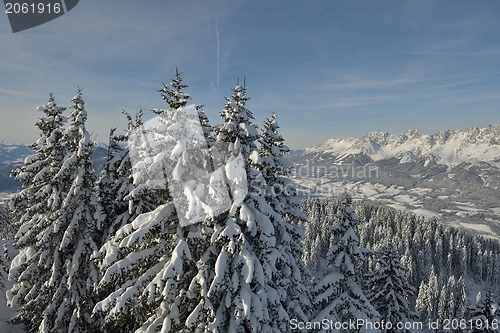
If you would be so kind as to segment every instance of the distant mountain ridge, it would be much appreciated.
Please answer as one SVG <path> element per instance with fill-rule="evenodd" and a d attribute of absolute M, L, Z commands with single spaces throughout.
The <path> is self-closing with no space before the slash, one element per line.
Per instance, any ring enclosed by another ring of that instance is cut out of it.
<path fill-rule="evenodd" d="M 19 182 L 12 178 L 10 176 L 11 171 L 17 168 L 21 167 L 26 157 L 35 153 L 29 146 L 21 144 L 14 144 L 9 142 L 1 141 L 0 144 L 0 192 L 9 192 L 18 191 L 21 186 Z M 91 159 L 95 170 L 99 172 L 102 168 L 107 157 L 107 145 L 101 142 L 97 142 L 94 148 L 93 154 Z"/>
<path fill-rule="evenodd" d="M 428 216 L 438 216 L 449 224 L 465 228 L 471 232 L 500 238 L 500 125 L 491 125 L 484 128 L 473 127 L 455 131 L 445 130 L 427 135 L 412 129 L 403 134 L 395 135 L 379 131 L 369 133 L 360 138 L 330 139 L 320 145 L 290 154 L 290 159 L 295 165 L 295 173 L 291 176 L 299 185 L 304 197 L 336 196 L 348 191 L 358 199 L 369 201 Z"/>
<path fill-rule="evenodd" d="M 357 161 L 362 164 L 394 158 L 398 159 L 400 163 L 406 163 L 423 159 L 447 166 L 451 168 L 463 162 L 469 162 L 474 163 L 480 161 L 487 162 L 500 168 L 500 125 L 491 125 L 484 128 L 473 127 L 455 131 L 449 130 L 443 130 L 433 134 L 427 135 L 414 130 L 410 130 L 404 134 L 394 135 L 382 131 L 371 132 L 359 139 L 351 138 L 338 139 L 334 138 L 314 147 L 305 149 L 301 156 L 313 158 L 327 155 L 339 164 Z"/>
<path fill-rule="evenodd" d="M 14 144 L 9 142 L 1 141 L 0 144 L 0 165 L 5 164 L 11 164 L 16 163 L 23 162 L 25 158 L 33 153 L 32 149 L 26 145 L 20 144 Z"/>

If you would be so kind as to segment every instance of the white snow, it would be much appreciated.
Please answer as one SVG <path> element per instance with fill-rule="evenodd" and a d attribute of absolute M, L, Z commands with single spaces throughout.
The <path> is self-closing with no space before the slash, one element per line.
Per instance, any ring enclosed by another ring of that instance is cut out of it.
<path fill-rule="evenodd" d="M 398 195 L 394 197 L 395 200 L 401 202 L 409 204 L 414 204 L 416 202 L 416 198 L 414 198 L 408 195 Z"/>
<path fill-rule="evenodd" d="M 418 188 L 413 188 L 408 191 L 416 194 L 421 195 L 425 194 L 429 192 L 432 192 L 432 189 L 428 188 L 424 188 L 416 187 Z"/>
<path fill-rule="evenodd" d="M 395 209 L 403 211 L 405 211 L 408 209 L 404 206 L 399 204 L 389 204 L 387 205 Z"/>
<path fill-rule="evenodd" d="M 437 217 L 439 216 L 439 214 L 433 211 L 424 209 L 415 209 L 411 211 L 417 215 L 423 216 L 428 218 Z"/>
<path fill-rule="evenodd" d="M 496 236 L 495 234 L 489 226 L 484 224 L 478 224 L 464 223 L 460 223 L 460 225 L 466 228 L 476 230 L 481 232 L 490 234 L 494 236 Z"/>

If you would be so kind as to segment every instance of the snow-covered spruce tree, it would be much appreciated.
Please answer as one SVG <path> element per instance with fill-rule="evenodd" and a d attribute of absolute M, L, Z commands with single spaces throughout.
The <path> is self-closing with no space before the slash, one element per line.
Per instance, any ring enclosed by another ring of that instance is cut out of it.
<path fill-rule="evenodd" d="M 127 132 L 121 135 L 116 135 L 114 129 L 111 130 L 108 148 L 108 158 L 96 186 L 97 192 L 98 204 L 96 209 L 95 218 L 100 235 L 98 245 L 100 251 L 91 257 L 99 269 L 99 280 L 110 266 L 110 258 L 104 259 L 108 253 L 119 253 L 115 250 L 117 246 L 114 242 L 110 241 L 121 227 L 132 222 L 140 214 L 154 210 L 162 203 L 154 191 L 147 189 L 144 185 L 134 186 L 133 181 L 130 154 L 127 144 L 129 134 L 142 126 L 142 109 L 137 112 L 135 120 L 123 110 L 128 122 Z M 97 302 L 101 301 L 116 291 L 118 287 L 112 283 L 100 284 L 95 290 Z M 104 323 L 103 313 L 93 313 L 94 319 L 103 330 L 107 330 Z M 120 252 L 121 257 L 114 258 L 114 260 L 122 259 L 128 253 Z M 126 331 L 130 328 L 125 325 Z"/>
<path fill-rule="evenodd" d="M 339 208 L 340 211 L 337 216 L 339 223 L 329 227 L 337 242 L 328 250 L 327 257 L 331 271 L 324 277 L 318 281 L 313 289 L 313 304 L 318 310 L 313 321 L 320 322 L 324 320 L 330 320 L 334 322 L 347 323 L 359 320 L 365 320 L 368 324 L 355 329 L 350 328 L 346 330 L 342 329 L 338 332 L 380 332 L 370 326 L 369 322 L 379 322 L 380 315 L 374 308 L 362 290 L 358 268 L 365 255 L 371 251 L 359 247 L 359 240 L 354 228 L 361 222 L 358 218 L 351 207 L 352 199 L 348 194 Z M 329 332 L 330 328 L 322 328 L 319 332 Z"/>
<path fill-rule="evenodd" d="M 9 210 L 6 204 L 0 204 L 0 239 L 6 240 L 10 240 L 14 238 L 14 234 L 12 226 L 12 215 Z"/>
<path fill-rule="evenodd" d="M 14 324 L 24 324 L 26 332 L 38 332 L 42 330 L 41 324 L 46 318 L 45 311 L 51 303 L 51 298 L 56 290 L 55 286 L 46 284 L 51 278 L 54 261 L 58 260 L 54 247 L 58 246 L 47 240 L 51 238 L 54 221 L 57 217 L 69 187 L 56 176 L 62 166 L 67 149 L 63 143 L 65 118 L 62 114 L 65 108 L 58 107 L 51 93 L 48 103 L 39 107 L 38 111 L 43 112 L 42 117 L 34 124 L 40 131 L 40 138 L 30 146 L 36 153 L 26 158 L 23 166 L 12 173 L 16 180 L 22 182 L 22 190 L 13 196 L 9 205 L 12 212 L 12 224 L 16 232 L 15 237 L 15 247 L 19 250 L 19 254 L 13 259 L 8 279 L 15 281 L 13 287 L 7 291 L 7 301 L 10 306 L 19 306 L 16 315 L 9 321 Z"/>
<path fill-rule="evenodd" d="M 163 83 L 163 88 L 158 90 L 165 101 L 169 104 L 170 108 L 174 110 L 183 107 L 187 105 L 187 101 L 190 99 L 190 95 L 182 91 L 189 86 L 182 83 L 183 80 L 177 68 L 176 67 L 176 72 L 175 77 L 171 79 L 171 84 L 167 85 Z M 162 109 L 153 110 L 154 113 L 162 115 Z"/>
<path fill-rule="evenodd" d="M 0 288 L 4 288 L 6 286 L 4 284 L 7 278 L 10 264 L 10 257 L 8 249 L 8 242 L 6 241 L 13 239 L 13 230 L 11 225 L 12 219 L 10 212 L 4 204 L 0 204 L 0 243 L 2 243 L 0 250 Z"/>
<path fill-rule="evenodd" d="M 5 286 L 5 283 L 7 278 L 8 270 L 8 263 L 7 258 L 5 254 L 5 250 L 3 250 L 7 247 L 3 246 L 8 242 L 5 240 L 0 240 L 2 244 L 0 248 L 0 289 L 4 290 Z"/>
<path fill-rule="evenodd" d="M 421 322 L 429 322 L 434 321 L 437 317 L 437 308 L 439 296 L 438 280 L 434 270 L 434 266 L 431 266 L 431 272 L 428 277 L 428 280 L 421 283 L 419 287 L 418 295 L 416 301 L 415 310 L 419 313 Z"/>
<path fill-rule="evenodd" d="M 118 191 L 124 191 L 127 195 L 130 191 L 129 186 L 130 182 L 127 176 L 131 176 L 131 174 L 120 174 L 119 169 L 122 165 L 125 149 L 119 144 L 125 142 L 126 136 L 116 136 L 116 128 L 111 128 L 109 138 L 107 160 L 96 184 L 96 195 L 98 204 L 96 208 L 95 218 L 97 223 L 97 228 L 100 230 L 101 238 L 96 245 L 99 246 L 103 244 L 122 226 L 121 221 L 117 221 L 117 217 L 129 212 L 128 211 L 128 203 L 123 200 L 123 192 L 119 194 Z"/>
<path fill-rule="evenodd" d="M 43 242 L 49 244 L 48 255 L 52 259 L 49 278 L 44 281 L 43 287 L 50 289 L 52 293 L 47 306 L 43 311 L 43 319 L 38 329 L 42 332 L 87 332 L 98 331 L 90 317 L 94 301 L 93 291 L 97 281 L 97 270 L 90 257 L 97 249 L 94 241 L 97 237 L 97 230 L 94 218 L 96 199 L 94 193 L 95 175 L 91 162 L 91 157 L 94 145 L 86 128 L 87 114 L 80 87 L 72 100 L 70 119 L 70 124 L 65 132 L 64 141 L 69 150 L 61 168 L 54 178 L 59 182 L 67 186 L 66 195 L 53 221 L 41 238 Z"/>
<path fill-rule="evenodd" d="M 272 219 L 279 221 L 281 217 L 265 200 L 266 183 L 263 176 L 256 166 L 259 162 L 259 156 L 255 142 L 258 137 L 257 127 L 252 124 L 253 115 L 246 107 L 246 103 L 249 99 L 246 95 L 246 88 L 238 85 L 234 88 L 232 98 L 226 98 L 226 104 L 220 115 L 224 118 L 224 124 L 216 129 L 217 141 L 229 144 L 229 159 L 241 153 L 249 186 L 248 194 L 242 202 L 236 198 L 237 194 L 233 193 L 234 202 L 227 217 L 222 217 L 216 221 L 214 233 L 211 240 L 218 253 L 215 268 L 215 277 L 210 286 L 208 297 L 211 303 L 210 312 L 210 322 L 206 331 L 215 333 L 222 332 L 285 332 L 289 330 L 289 317 L 282 303 L 287 299 L 286 289 L 275 290 L 273 278 L 284 274 L 278 271 L 276 263 L 281 255 L 276 246 L 276 237 Z"/>
<path fill-rule="evenodd" d="M 136 115 L 135 120 L 127 113 L 123 111 L 128 121 L 128 127 L 125 134 L 117 135 L 115 127 L 111 129 L 110 133 L 108 149 L 108 157 L 103 170 L 97 182 L 97 192 L 98 204 L 96 212 L 96 220 L 102 237 L 98 246 L 101 246 L 109 240 L 116 232 L 120 228 L 124 225 L 131 222 L 140 214 L 151 211 L 157 208 L 161 203 L 154 191 L 149 190 L 143 186 L 139 186 L 135 187 L 133 183 L 132 168 L 129 150 L 127 146 L 128 138 L 131 132 L 139 130 L 142 125 L 142 117 L 143 111 L 141 108 Z"/>
<path fill-rule="evenodd" d="M 463 276 L 460 276 L 457 282 L 455 287 L 456 291 L 455 300 L 454 302 L 455 306 L 454 318 L 461 319 L 465 318 L 467 314 L 468 309 L 470 306 L 470 301 L 468 296 L 469 292 Z"/>
<path fill-rule="evenodd" d="M 36 199 L 35 193 L 45 186 L 50 178 L 49 172 L 57 171 L 62 162 L 65 152 L 60 143 L 63 131 L 62 127 L 67 119 L 61 114 L 66 108 L 58 107 L 52 94 L 50 94 L 48 103 L 37 108 L 39 112 L 44 112 L 44 116 L 39 119 L 34 125 L 40 129 L 40 138 L 30 146 L 36 153 L 27 157 L 22 167 L 13 171 L 11 175 L 22 184 L 22 190 L 11 197 L 9 205 L 10 211 L 12 215 L 12 225 L 16 231 L 25 223 L 29 221 L 32 217 L 40 212 L 38 205 L 45 203 L 44 198 Z M 37 205 L 33 206 L 36 200 Z"/>
<path fill-rule="evenodd" d="M 453 315 L 455 308 L 454 302 L 455 294 L 454 289 L 455 291 L 456 282 L 453 275 L 451 275 L 448 280 L 446 284 L 443 284 L 439 294 L 439 298 L 438 302 L 437 311 L 438 318 L 444 319 L 448 319 L 452 320 L 454 319 Z"/>
<path fill-rule="evenodd" d="M 398 256 L 394 249 L 384 249 L 377 254 L 377 259 L 376 270 L 368 273 L 367 277 L 366 285 L 368 289 L 368 297 L 370 302 L 379 313 L 381 319 L 394 325 L 393 329 L 388 329 L 384 332 L 407 332 L 406 329 L 399 330 L 394 326 L 399 322 L 404 323 L 417 319 L 417 314 L 410 310 L 409 298 L 414 294 L 415 290 L 408 282 L 406 275 L 407 268 L 402 265 Z"/>
<path fill-rule="evenodd" d="M 123 186 L 120 187 L 119 198 L 127 193 L 127 190 L 131 190 L 123 199 L 128 201 L 128 206 L 129 222 L 141 214 L 152 211 L 165 202 L 166 201 L 160 198 L 161 194 L 156 191 L 152 190 L 142 183 L 134 184 L 132 172 L 132 163 L 130 151 L 130 145 L 132 144 L 129 139 L 127 147 L 123 152 L 124 156 L 119 167 L 118 172 L 122 175 L 127 174 L 128 178 L 126 182 L 124 177 L 120 178 L 124 181 Z M 135 120 L 133 120 L 131 116 L 124 111 L 128 121 L 128 129 L 126 134 L 127 140 L 132 132 L 143 131 L 143 121 L 142 119 L 143 111 L 141 108 L 136 115 Z M 128 183 L 128 189 L 125 188 L 125 183 Z"/>
<path fill-rule="evenodd" d="M 296 184 L 286 176 L 291 175 L 292 164 L 286 155 L 290 150 L 284 143 L 284 139 L 278 131 L 279 127 L 276 113 L 266 120 L 259 140 L 260 146 L 260 163 L 259 168 L 267 184 L 266 200 L 275 211 L 280 215 L 281 219 L 274 219 L 271 214 L 271 221 L 275 230 L 276 238 L 276 246 L 281 255 L 276 263 L 278 275 L 274 277 L 275 287 L 279 293 L 286 293 L 287 297 L 282 302 L 290 318 L 305 322 L 310 314 L 311 307 L 310 300 L 310 292 L 305 281 L 310 281 L 311 275 L 301 259 L 303 254 L 302 247 L 303 231 L 298 223 L 304 223 L 307 219 L 300 209 L 303 204 L 301 198 L 297 196 Z"/>
<path fill-rule="evenodd" d="M 9 249 L 9 245 L 8 241 L 4 241 L 2 248 L 3 248 L 3 256 L 5 260 L 6 263 L 10 263 L 11 262 L 11 258 Z M 7 266 L 7 271 L 6 271 L 7 273 L 10 266 L 10 265 Z"/>
<path fill-rule="evenodd" d="M 500 319 L 498 315 L 498 306 L 495 301 L 495 295 L 489 290 L 483 298 L 479 292 L 476 299 L 476 305 L 469 309 L 468 333 L 491 332 L 498 332 L 500 324 Z"/>
<path fill-rule="evenodd" d="M 153 211 L 139 215 L 131 224 L 123 226 L 101 249 L 105 254 L 103 266 L 107 268 L 100 282 L 100 288 L 114 287 L 116 291 L 97 304 L 93 312 L 105 314 L 106 328 L 109 332 L 203 332 L 208 310 L 204 304 L 209 282 L 214 274 L 208 269 L 214 266 L 214 249 L 210 247 L 209 241 L 212 230 L 208 221 L 181 227 L 173 202 L 170 200 Z M 189 95 L 181 91 L 187 86 L 183 84 L 178 70 L 170 86 L 165 85 L 160 91 L 162 96 L 169 105 L 170 110 L 156 109 L 152 111 L 159 115 L 161 123 L 168 126 L 170 120 L 167 116 L 181 117 Z M 165 198 L 171 198 L 165 182 L 158 192 Z M 204 126 L 209 134 L 208 119 L 204 119 Z M 159 150 L 154 158 L 159 158 L 164 151 Z M 176 143 L 174 138 L 164 144 Z M 159 138 L 163 133 L 151 133 Z M 138 178 L 142 178 L 146 182 L 143 176 L 137 174 Z"/>

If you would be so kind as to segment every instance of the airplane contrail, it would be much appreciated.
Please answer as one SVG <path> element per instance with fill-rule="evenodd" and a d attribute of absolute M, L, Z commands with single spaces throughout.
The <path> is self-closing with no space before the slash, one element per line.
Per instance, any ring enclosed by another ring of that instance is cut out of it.
<path fill-rule="evenodd" d="M 216 36 L 217 42 L 217 91 L 219 95 L 219 91 L 220 73 L 220 44 L 218 26 L 218 18 L 216 18 L 215 27 Z"/>

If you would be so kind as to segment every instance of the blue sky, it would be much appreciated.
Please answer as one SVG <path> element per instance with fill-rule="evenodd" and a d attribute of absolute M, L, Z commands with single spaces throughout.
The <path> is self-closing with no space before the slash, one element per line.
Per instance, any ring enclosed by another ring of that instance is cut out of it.
<path fill-rule="evenodd" d="M 194 103 L 203 103 L 213 125 L 222 121 L 218 114 L 237 79 L 246 77 L 249 97 L 248 108 L 253 112 L 259 126 L 273 111 L 277 113 L 282 132 L 289 146 L 296 149 L 316 145 L 332 137 L 359 137 L 370 131 L 381 130 L 396 134 L 412 128 L 427 134 L 443 129 L 459 129 L 472 126 L 482 127 L 500 122 L 500 1 L 426 1 L 355 1 L 319 0 L 297 1 L 223 1 L 173 1 L 85 0 L 61 17 L 38 27 L 12 34 L 6 14 L 0 15 L 0 140 L 31 144 L 39 135 L 33 124 L 39 116 L 36 107 L 47 102 L 49 93 L 53 92 L 59 105 L 67 107 L 78 86 L 82 87 L 89 118 L 88 129 L 98 141 L 106 141 L 110 127 L 126 128 L 121 109 L 133 113 L 140 107 L 145 109 L 146 120 L 154 116 L 149 110 L 166 106 L 157 91 L 163 82 L 169 82 L 178 66 Z"/>

